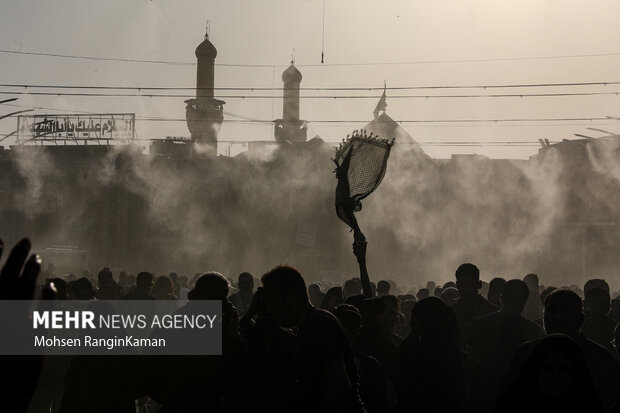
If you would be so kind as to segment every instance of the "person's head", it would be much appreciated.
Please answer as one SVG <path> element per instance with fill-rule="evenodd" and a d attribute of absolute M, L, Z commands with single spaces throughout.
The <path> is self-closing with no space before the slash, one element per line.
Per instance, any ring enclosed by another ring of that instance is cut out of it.
<path fill-rule="evenodd" d="M 592 289 L 593 288 L 601 288 L 607 291 L 608 295 L 610 291 L 610 289 L 609 284 L 603 279 L 597 279 L 597 278 L 586 281 L 583 288 L 584 294 L 588 292 L 588 290 Z"/>
<path fill-rule="evenodd" d="M 308 293 L 311 294 L 316 294 L 321 293 L 321 288 L 320 283 L 316 282 L 312 282 L 308 287 Z"/>
<path fill-rule="evenodd" d="M 128 272 L 122 271 L 119 274 L 119 283 L 123 285 L 126 285 L 128 276 L 127 273 Z"/>
<path fill-rule="evenodd" d="M 172 281 L 170 277 L 166 275 L 161 275 L 156 279 L 154 284 L 152 288 L 152 293 L 154 297 L 159 298 L 165 298 L 172 293 L 173 289 L 173 285 Z"/>
<path fill-rule="evenodd" d="M 361 315 L 363 325 L 370 321 L 374 319 L 385 311 L 386 306 L 384 302 L 381 298 L 373 297 L 375 298 L 367 298 L 360 294 L 358 295 L 351 296 L 346 299 L 345 303 L 352 305 L 358 309 Z"/>
<path fill-rule="evenodd" d="M 594 287 L 589 289 L 585 290 L 584 307 L 584 312 L 586 315 L 591 314 L 597 314 L 606 315 L 610 312 L 611 302 L 609 291 L 598 287 Z"/>
<path fill-rule="evenodd" d="M 68 285 L 66 281 L 61 278 L 54 278 L 50 280 L 54 285 L 56 289 L 56 299 L 61 300 L 66 300 L 68 297 Z"/>
<path fill-rule="evenodd" d="M 430 292 L 428 293 L 433 293 L 435 289 L 436 285 L 437 284 L 433 281 L 428 281 L 426 285 L 426 289 Z"/>
<path fill-rule="evenodd" d="M 500 301 L 504 310 L 517 314 L 521 314 L 529 296 L 529 289 L 523 281 L 516 279 L 506 281 L 503 286 Z"/>
<path fill-rule="evenodd" d="M 264 290 L 264 299 L 271 310 L 271 312 L 282 327 L 292 327 L 299 324 L 304 313 L 310 306 L 308 297 L 306 284 L 301 273 L 294 268 L 289 266 L 277 266 L 262 277 L 262 282 Z"/>
<path fill-rule="evenodd" d="M 254 280 L 253 275 L 247 272 L 242 272 L 238 277 L 238 285 L 239 291 L 240 291 L 244 293 L 249 293 L 253 292 L 254 288 Z"/>
<path fill-rule="evenodd" d="M 71 287 L 68 293 L 69 297 L 78 300 L 89 300 L 94 298 L 94 291 L 91 282 L 83 277 L 71 283 Z"/>
<path fill-rule="evenodd" d="M 459 291 L 454 287 L 447 287 L 449 288 L 444 288 L 444 289 L 440 297 L 443 302 L 450 307 L 454 305 L 458 300 L 460 298 Z"/>
<path fill-rule="evenodd" d="M 427 340 L 435 342 L 458 343 L 459 339 L 458 328 L 456 317 L 452 309 L 447 306 L 442 300 L 436 297 L 428 297 L 421 300 L 414 305 L 411 314 L 411 318 L 412 328 L 417 336 L 423 340 Z"/>
<path fill-rule="evenodd" d="M 455 274 L 456 280 L 456 285 L 461 298 L 471 298 L 477 296 L 479 290 L 482 286 L 480 279 L 480 273 L 478 267 L 470 263 L 464 263 L 458 267 Z"/>
<path fill-rule="evenodd" d="M 101 270 L 98 274 L 98 278 L 97 279 L 99 287 L 100 288 L 105 288 L 113 284 L 113 275 L 110 269 L 106 267 Z"/>
<path fill-rule="evenodd" d="M 229 291 L 229 281 L 219 272 L 212 271 L 203 274 L 197 279 L 193 290 L 188 293 L 188 298 L 191 300 L 219 300 L 226 301 Z"/>
<path fill-rule="evenodd" d="M 447 281 L 443 286 L 443 288 L 444 290 L 448 288 L 456 288 L 456 283 L 453 281 Z"/>
<path fill-rule="evenodd" d="M 342 287 L 333 287 L 328 290 L 323 298 L 321 305 L 321 308 L 328 311 L 332 311 L 337 305 L 344 303 L 343 291 Z"/>
<path fill-rule="evenodd" d="M 137 274 L 136 281 L 136 289 L 147 293 L 150 292 L 151 289 L 153 285 L 153 281 L 154 277 L 153 274 L 144 271 Z"/>
<path fill-rule="evenodd" d="M 524 276 L 523 280 L 526 284 L 530 290 L 530 292 L 536 292 L 538 291 L 539 283 L 539 278 L 537 274 L 531 273 Z"/>
<path fill-rule="evenodd" d="M 549 294 L 545 300 L 544 313 L 544 326 L 547 334 L 561 333 L 573 337 L 578 337 L 584 319 L 584 315 L 582 311 L 582 299 L 575 293 L 567 289 L 558 289 Z"/>
<path fill-rule="evenodd" d="M 378 296 L 384 296 L 389 294 L 390 290 L 390 285 L 388 281 L 382 280 L 377 283 L 377 287 L 376 291 Z"/>
<path fill-rule="evenodd" d="M 425 288 L 422 288 L 417 292 L 416 297 L 418 301 L 424 298 L 429 297 L 429 290 Z"/>
<path fill-rule="evenodd" d="M 355 306 L 348 304 L 342 303 L 344 304 L 340 304 L 334 308 L 333 313 L 336 316 L 347 333 L 352 342 L 356 340 L 360 333 L 362 326 L 362 321 L 361 314 Z"/>
<path fill-rule="evenodd" d="M 187 276 L 179 276 L 179 284 L 181 288 L 187 288 L 187 284 L 188 280 Z"/>
<path fill-rule="evenodd" d="M 352 279 L 346 280 L 344 284 L 343 289 L 344 298 L 346 298 L 353 295 L 357 295 L 361 293 L 362 288 L 361 281 L 358 279 L 354 278 Z"/>
<path fill-rule="evenodd" d="M 500 299 L 504 285 L 506 284 L 506 280 L 500 277 L 496 277 L 491 280 L 489 284 L 488 295 L 488 301 L 497 306 L 500 306 L 501 303 Z"/>

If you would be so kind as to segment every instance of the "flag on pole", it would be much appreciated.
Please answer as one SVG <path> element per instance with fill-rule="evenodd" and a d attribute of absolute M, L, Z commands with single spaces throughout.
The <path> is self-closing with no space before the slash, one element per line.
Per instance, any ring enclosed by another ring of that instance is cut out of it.
<path fill-rule="evenodd" d="M 354 218 L 351 213 L 362 210 L 361 201 L 373 192 L 380 184 L 385 174 L 387 167 L 387 162 L 394 140 L 379 139 L 378 136 L 368 135 L 363 130 L 354 132 L 339 147 L 333 160 L 336 164 L 336 176 L 338 180 L 335 201 L 337 216 L 354 230 L 356 230 L 356 222 L 351 222 Z"/>
<path fill-rule="evenodd" d="M 387 108 L 386 95 L 386 85 L 384 82 L 384 90 L 382 95 L 374 111 L 373 112 L 375 120 L 379 116 L 379 112 L 385 112 L 386 108 Z"/>

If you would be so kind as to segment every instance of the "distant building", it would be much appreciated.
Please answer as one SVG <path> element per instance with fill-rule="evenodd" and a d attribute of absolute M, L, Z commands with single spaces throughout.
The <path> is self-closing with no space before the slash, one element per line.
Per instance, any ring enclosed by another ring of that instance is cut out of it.
<path fill-rule="evenodd" d="M 195 53 L 197 60 L 196 98 L 192 99 L 186 100 L 186 121 L 191 134 L 192 141 L 204 147 L 204 149 L 212 148 L 214 155 L 217 151 L 217 139 L 223 120 L 223 106 L 225 102 L 214 98 L 214 83 L 215 61 L 217 54 L 217 50 L 208 38 L 207 33 L 204 40 L 196 49 Z"/>
<path fill-rule="evenodd" d="M 300 84 L 302 79 L 302 75 L 298 69 L 294 66 L 294 61 L 290 61 L 290 66 L 282 73 L 283 89 L 283 118 L 275 120 L 275 127 L 274 131 L 276 143 L 292 143 L 305 142 L 307 139 L 307 125 L 306 121 L 300 120 Z"/>

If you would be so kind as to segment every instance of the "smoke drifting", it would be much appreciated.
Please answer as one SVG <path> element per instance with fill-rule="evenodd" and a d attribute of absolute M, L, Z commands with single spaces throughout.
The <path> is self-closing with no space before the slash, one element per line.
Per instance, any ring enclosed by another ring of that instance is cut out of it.
<path fill-rule="evenodd" d="M 335 180 L 332 148 L 316 138 L 304 144 L 282 145 L 269 156 L 205 157 L 190 160 L 162 158 L 144 154 L 135 147 L 68 147 L 58 148 L 22 147 L 5 153 L 2 158 L 5 191 L 1 208 L 2 224 L 14 237 L 28 233 L 40 249 L 55 245 L 74 245 L 88 251 L 88 265 L 94 270 L 106 265 L 116 270 L 194 273 L 214 269 L 233 277 L 244 270 L 259 274 L 282 262 L 299 267 L 309 279 L 343 279 L 357 274 L 351 248 L 352 236 L 334 214 Z M 446 281 L 452 279 L 454 270 L 461 262 L 476 262 L 486 280 L 495 276 L 520 277 L 529 272 L 538 272 L 545 284 L 577 284 L 592 276 L 615 277 L 617 264 L 612 251 L 620 236 L 616 232 L 614 207 L 620 199 L 616 142 L 563 143 L 528 162 L 465 157 L 444 161 L 425 159 L 402 145 L 394 148 L 382 186 L 364 202 L 357 218 L 368 239 L 368 262 L 372 280 L 391 279 L 405 285 L 419 285 L 429 279 Z M 84 268 L 64 268 L 78 273 Z"/>

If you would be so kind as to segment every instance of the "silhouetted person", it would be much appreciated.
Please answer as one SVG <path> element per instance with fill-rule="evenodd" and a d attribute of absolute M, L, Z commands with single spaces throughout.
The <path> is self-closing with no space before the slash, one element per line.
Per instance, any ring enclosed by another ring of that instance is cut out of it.
<path fill-rule="evenodd" d="M 377 289 L 376 289 L 378 297 L 384 296 L 389 294 L 390 290 L 390 285 L 388 281 L 382 280 L 377 283 Z"/>
<path fill-rule="evenodd" d="M 259 287 L 255 293 L 250 307 L 239 323 L 249 347 L 250 356 L 251 372 L 249 376 L 251 393 L 249 396 L 252 401 L 252 411 L 263 413 L 288 413 L 295 404 L 296 395 L 295 372 L 297 336 L 287 329 L 281 329 L 275 317 L 273 310 L 263 296 L 263 287 Z"/>
<path fill-rule="evenodd" d="M 457 303 L 460 297 L 458 290 L 454 287 L 446 287 L 448 288 L 444 288 L 440 297 L 444 303 L 450 307 Z"/>
<path fill-rule="evenodd" d="M 253 275 L 247 272 L 242 272 L 238 277 L 238 287 L 239 291 L 233 294 L 229 298 L 230 302 L 236 307 L 240 317 L 244 315 L 250 306 L 251 305 L 254 293 L 254 280 Z"/>
<path fill-rule="evenodd" d="M 153 300 L 154 298 L 150 293 L 153 283 L 154 275 L 148 272 L 141 272 L 137 274 L 136 281 L 136 285 L 134 289 L 123 297 L 123 299 L 136 300 Z"/>
<path fill-rule="evenodd" d="M 344 299 L 354 295 L 358 295 L 361 294 L 362 288 L 361 280 L 358 278 L 351 278 L 353 279 L 346 280 L 344 284 L 342 292 Z"/>
<path fill-rule="evenodd" d="M 564 334 L 572 338 L 580 347 L 593 380 L 595 388 L 604 408 L 608 409 L 620 396 L 620 365 L 608 350 L 585 337 L 580 331 L 584 318 L 582 310 L 582 300 L 575 292 L 565 289 L 558 289 L 547 296 L 544 309 L 544 322 L 546 334 Z M 523 344 L 516 352 L 508 372 L 503 381 L 503 386 L 511 383 L 534 350 L 540 340 L 535 340 Z"/>
<path fill-rule="evenodd" d="M 132 288 L 135 288 L 136 284 L 136 275 L 130 274 L 127 278 L 127 288 L 126 292 L 129 293 Z"/>
<path fill-rule="evenodd" d="M 124 294 L 122 288 L 114 281 L 112 272 L 107 267 L 98 272 L 98 284 L 99 288 L 96 293 L 96 298 L 102 300 L 116 300 L 121 299 Z"/>
<path fill-rule="evenodd" d="M 593 288 L 601 288 L 610 293 L 610 288 L 608 282 L 603 279 L 599 279 L 595 278 L 593 279 L 589 279 L 584 285 L 583 289 L 584 297 L 587 292 L 587 291 Z"/>
<path fill-rule="evenodd" d="M 56 299 L 61 300 L 67 300 L 68 298 L 68 283 L 64 280 L 60 278 L 54 278 L 50 280 L 54 285 L 56 289 Z"/>
<path fill-rule="evenodd" d="M 173 283 L 170 277 L 166 275 L 158 276 L 155 281 L 151 290 L 151 294 L 155 299 L 160 300 L 177 300 L 177 297 L 173 295 L 174 288 Z"/>
<path fill-rule="evenodd" d="M 499 389 L 499 383 L 509 367 L 514 353 L 524 342 L 541 338 L 543 334 L 541 327 L 537 324 L 524 318 L 520 315 L 529 295 L 529 290 L 523 281 L 514 279 L 505 283 L 500 298 L 501 307 L 499 311 L 477 318 L 471 324 L 465 342 L 467 352 L 466 369 L 470 411 L 482 412 L 491 412 Z"/>
<path fill-rule="evenodd" d="M 437 297 L 428 297 L 418 302 L 414 307 L 412 313 L 412 331 L 400 348 L 399 355 L 398 405 L 397 412 L 465 412 L 464 377 L 457 322 L 454 312 Z"/>
<path fill-rule="evenodd" d="M 443 286 L 444 290 L 448 288 L 457 288 L 456 283 L 453 281 L 447 281 Z"/>
<path fill-rule="evenodd" d="M 543 315 L 543 303 L 540 296 L 539 289 L 539 279 L 537 274 L 527 274 L 523 279 L 529 289 L 530 293 L 522 314 L 523 317 L 529 320 L 534 321 L 541 319 Z"/>
<path fill-rule="evenodd" d="M 297 373 L 299 388 L 298 404 L 290 410 L 300 412 L 363 412 L 364 408 L 359 397 L 359 378 L 350 343 L 338 320 L 330 313 L 316 308 L 310 304 L 304 279 L 298 271 L 291 267 L 278 266 L 262 277 L 265 299 L 272 308 L 276 319 L 282 327 L 298 327 Z"/>
<path fill-rule="evenodd" d="M 605 411 L 600 402 L 587 366 L 579 346 L 575 341 L 566 335 L 558 334 L 553 334 L 536 342 L 532 352 L 520 370 L 514 381 L 500 399 L 494 411 L 498 413 L 545 412 L 572 413 L 601 413 Z"/>
<path fill-rule="evenodd" d="M 119 274 L 119 279 L 118 283 L 123 290 L 124 291 L 128 291 L 129 286 L 128 283 L 128 276 L 127 272 L 123 271 L 122 270 Z"/>
<path fill-rule="evenodd" d="M 95 296 L 95 292 L 90 281 L 83 277 L 79 279 L 70 283 L 68 290 L 68 298 L 75 300 L 92 300 Z"/>
<path fill-rule="evenodd" d="M 455 274 L 457 287 L 459 292 L 459 300 L 451 307 L 456 315 L 457 322 L 459 326 L 459 333 L 462 338 L 466 336 L 469 325 L 476 318 L 494 312 L 499 309 L 491 304 L 477 292 L 482 287 L 479 270 L 474 264 L 466 263 L 458 267 Z"/>
<path fill-rule="evenodd" d="M 179 276 L 179 297 L 178 297 L 180 301 L 185 302 L 188 300 L 188 294 L 189 290 L 187 284 L 188 280 L 186 276 Z"/>
<path fill-rule="evenodd" d="M 321 304 L 320 308 L 327 311 L 332 312 L 335 307 L 340 304 L 344 303 L 343 292 L 342 287 L 331 287 L 326 293 Z"/>
<path fill-rule="evenodd" d="M 422 288 L 417 292 L 416 297 L 418 301 L 419 301 L 425 298 L 429 297 L 430 293 L 428 289 L 426 288 Z"/>
<path fill-rule="evenodd" d="M 394 335 L 394 330 L 399 318 L 399 312 L 396 297 L 389 295 L 376 299 L 384 304 L 381 312 L 366 320 L 358 339 L 358 348 L 363 352 L 375 358 L 380 362 L 382 370 L 387 379 L 393 383 L 396 379 L 398 375 L 398 349 L 403 339 Z"/>
<path fill-rule="evenodd" d="M 506 282 L 505 278 L 497 277 L 491 280 L 489 284 L 489 288 L 487 298 L 490 303 L 498 307 L 502 306 L 501 305 L 500 299 L 503 288 Z"/>
<path fill-rule="evenodd" d="M 616 324 L 608 315 L 610 308 L 610 298 L 608 290 L 598 287 L 595 287 L 585 290 L 584 308 L 585 318 L 581 330 L 587 338 L 606 348 L 614 354 L 614 350 L 610 342 L 613 340 L 614 330 Z"/>
<path fill-rule="evenodd" d="M 367 413 L 382 412 L 387 412 L 391 410 L 388 399 L 388 389 L 387 384 L 380 368 L 379 363 L 376 359 L 360 351 L 354 346 L 353 348 L 355 361 L 360 375 L 360 395 Z M 337 317 L 347 334 L 351 343 L 356 343 L 362 328 L 362 319 L 361 314 L 355 306 L 348 304 L 340 304 L 334 310 L 333 314 Z"/>
<path fill-rule="evenodd" d="M 201 305 L 196 300 L 222 300 L 222 356 L 146 356 L 142 358 L 143 368 L 144 393 L 165 407 L 165 412 L 184 412 L 203 411 L 214 412 L 241 411 L 245 399 L 242 395 L 248 384 L 239 379 L 246 377 L 243 360 L 245 352 L 238 326 L 238 318 L 236 310 L 227 299 L 229 288 L 228 280 L 221 274 L 216 272 L 207 272 L 197 279 L 194 289 L 189 292 L 189 301 L 185 306 L 178 309 L 175 314 L 187 314 L 190 308 Z"/>
<path fill-rule="evenodd" d="M 312 305 L 316 307 L 320 308 L 324 298 L 326 294 L 321 291 L 321 283 L 317 282 L 312 282 L 308 287 L 308 291 L 309 299 Z"/>

